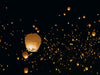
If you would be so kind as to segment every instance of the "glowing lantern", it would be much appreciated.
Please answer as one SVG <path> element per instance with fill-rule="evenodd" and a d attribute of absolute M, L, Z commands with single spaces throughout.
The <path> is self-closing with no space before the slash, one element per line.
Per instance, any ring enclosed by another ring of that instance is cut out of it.
<path fill-rule="evenodd" d="M 73 45 L 73 43 L 70 43 L 70 45 Z"/>
<path fill-rule="evenodd" d="M 74 59 L 70 59 L 70 62 L 74 61 L 72 60 Z"/>
<path fill-rule="evenodd" d="M 78 17 L 78 19 L 81 19 L 81 17 Z"/>
<path fill-rule="evenodd" d="M 19 60 L 19 57 L 17 57 L 17 60 Z"/>
<path fill-rule="evenodd" d="M 35 28 L 35 25 L 33 25 L 33 28 Z"/>
<path fill-rule="evenodd" d="M 57 16 L 62 16 L 60 14 Z"/>
<path fill-rule="evenodd" d="M 37 30 L 37 34 L 38 33 L 41 31 Z"/>
<path fill-rule="evenodd" d="M 79 66 L 79 63 L 77 61 L 76 65 Z"/>
<path fill-rule="evenodd" d="M 0 43 L 2 41 L 0 38 Z"/>
<path fill-rule="evenodd" d="M 89 70 L 88 69 L 88 67 L 85 67 L 85 71 Z"/>
<path fill-rule="evenodd" d="M 29 55 L 28 54 L 25 50 L 22 54 L 23 58 L 26 59 L 27 59 Z"/>
<path fill-rule="evenodd" d="M 88 24 L 89 29 L 91 26 L 91 24 Z"/>
<path fill-rule="evenodd" d="M 70 22 L 67 22 L 67 24 L 70 24 Z"/>
<path fill-rule="evenodd" d="M 63 13 L 64 16 L 66 16 L 66 13 Z"/>
<path fill-rule="evenodd" d="M 24 73 L 28 73 L 28 68 L 24 68 Z"/>
<path fill-rule="evenodd" d="M 26 35 L 25 39 L 25 43 L 26 47 L 29 52 L 37 52 L 41 44 L 41 37 L 36 33 L 31 33 L 27 35 Z"/>
<path fill-rule="evenodd" d="M 38 30 L 37 26 L 36 28 L 35 26 L 35 30 Z"/>
<path fill-rule="evenodd" d="M 71 7 L 67 7 L 67 10 L 70 11 L 71 9 Z"/>
<path fill-rule="evenodd" d="M 92 36 L 96 36 L 96 32 L 94 30 L 92 33 Z"/>
<path fill-rule="evenodd" d="M 84 20 L 86 17 L 87 16 L 83 16 Z"/>

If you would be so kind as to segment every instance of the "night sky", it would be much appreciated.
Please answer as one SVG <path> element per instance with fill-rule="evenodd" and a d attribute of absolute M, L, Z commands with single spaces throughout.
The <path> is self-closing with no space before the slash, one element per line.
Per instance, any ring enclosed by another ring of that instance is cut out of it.
<path fill-rule="evenodd" d="M 100 7 L 99 0 L 28 0 L 0 0 L 0 75 L 99 75 L 100 73 Z M 37 52 L 30 52 L 26 47 L 25 41 L 25 37 L 29 34 L 33 34 L 35 33 L 40 36 L 42 41 Z M 26 54 L 26 57 L 22 56 Z"/>

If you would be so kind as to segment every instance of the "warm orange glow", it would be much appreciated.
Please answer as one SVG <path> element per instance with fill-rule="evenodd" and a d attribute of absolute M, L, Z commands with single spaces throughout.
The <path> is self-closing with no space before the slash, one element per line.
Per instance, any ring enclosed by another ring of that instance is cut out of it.
<path fill-rule="evenodd" d="M 86 17 L 87 16 L 83 16 L 84 20 Z"/>
<path fill-rule="evenodd" d="M 26 59 L 27 59 L 29 55 L 28 54 L 25 50 L 22 54 L 23 58 Z"/>
<path fill-rule="evenodd" d="M 60 14 L 57 16 L 62 16 Z"/>
<path fill-rule="evenodd" d="M 94 30 L 92 33 L 92 36 L 96 36 L 96 32 Z"/>
<path fill-rule="evenodd" d="M 73 45 L 73 43 L 70 43 L 70 45 Z"/>
<path fill-rule="evenodd" d="M 78 17 L 78 19 L 81 19 L 81 17 Z"/>
<path fill-rule="evenodd" d="M 24 68 L 24 73 L 28 73 L 28 68 Z"/>
<path fill-rule="evenodd" d="M 64 16 L 66 16 L 66 13 L 63 13 Z"/>
<path fill-rule="evenodd" d="M 17 57 L 17 60 L 19 60 L 19 57 Z"/>
<path fill-rule="evenodd" d="M 76 63 L 77 66 L 79 66 L 79 63 Z"/>
<path fill-rule="evenodd" d="M 2 41 L 0 38 L 0 43 Z"/>
<path fill-rule="evenodd" d="M 26 47 L 29 52 L 37 52 L 41 44 L 41 37 L 36 33 L 33 33 L 26 35 L 25 39 L 25 43 Z"/>
<path fill-rule="evenodd" d="M 41 31 L 37 30 L 37 34 L 38 33 Z"/>
<path fill-rule="evenodd" d="M 35 30 L 38 30 L 37 26 L 36 28 L 35 26 Z"/>
<path fill-rule="evenodd" d="M 67 10 L 70 11 L 71 9 L 71 7 L 67 7 Z"/>
<path fill-rule="evenodd" d="M 85 71 L 89 70 L 88 69 L 88 67 L 85 67 Z"/>
<path fill-rule="evenodd" d="M 35 25 L 33 25 L 33 28 L 35 28 Z"/>
<path fill-rule="evenodd" d="M 91 26 L 91 24 L 88 24 L 89 29 Z"/>
<path fill-rule="evenodd" d="M 72 60 L 74 59 L 70 59 L 70 62 L 74 61 Z"/>

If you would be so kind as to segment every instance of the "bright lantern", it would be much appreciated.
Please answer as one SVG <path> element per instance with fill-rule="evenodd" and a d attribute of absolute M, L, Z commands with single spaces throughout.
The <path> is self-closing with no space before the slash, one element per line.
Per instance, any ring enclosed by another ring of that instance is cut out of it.
<path fill-rule="evenodd" d="M 92 36 L 96 36 L 96 32 L 93 31 L 92 34 Z"/>
<path fill-rule="evenodd" d="M 70 11 L 71 9 L 71 7 L 67 7 L 67 10 Z"/>
<path fill-rule="evenodd" d="M 25 45 L 28 51 L 31 52 L 37 52 L 41 44 L 41 37 L 36 33 L 29 33 L 31 34 L 27 34 L 25 38 Z"/>
<path fill-rule="evenodd" d="M 28 54 L 25 50 L 22 54 L 23 58 L 26 59 L 27 59 L 29 55 Z"/>
<path fill-rule="evenodd" d="M 28 73 L 28 68 L 24 68 L 24 73 Z"/>

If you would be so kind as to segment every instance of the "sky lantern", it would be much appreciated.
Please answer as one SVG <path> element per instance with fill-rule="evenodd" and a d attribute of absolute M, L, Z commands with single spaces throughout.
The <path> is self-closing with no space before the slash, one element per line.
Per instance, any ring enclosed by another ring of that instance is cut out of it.
<path fill-rule="evenodd" d="M 76 65 L 79 66 L 79 63 L 77 61 Z"/>
<path fill-rule="evenodd" d="M 86 68 L 83 70 L 87 71 L 88 69 L 88 67 L 84 67 Z"/>
<path fill-rule="evenodd" d="M 66 16 L 66 13 L 63 13 L 63 16 Z"/>
<path fill-rule="evenodd" d="M 86 17 L 87 16 L 83 16 L 84 20 Z"/>
<path fill-rule="evenodd" d="M 94 30 L 92 33 L 92 36 L 96 36 L 96 32 Z"/>
<path fill-rule="evenodd" d="M 29 33 L 31 34 L 27 34 L 25 38 L 25 43 L 26 49 L 30 52 L 37 52 L 41 44 L 41 37 L 36 33 Z"/>
<path fill-rule="evenodd" d="M 0 38 L 0 43 L 2 41 Z"/>
<path fill-rule="evenodd" d="M 17 60 L 19 60 L 19 57 L 17 57 Z"/>
<path fill-rule="evenodd" d="M 88 24 L 89 29 L 91 26 L 91 24 Z"/>
<path fill-rule="evenodd" d="M 70 11 L 71 9 L 71 7 L 67 7 L 67 10 Z"/>
<path fill-rule="evenodd" d="M 24 51 L 22 54 L 23 58 L 25 59 L 29 58 L 27 57 L 29 56 L 27 51 Z"/>
<path fill-rule="evenodd" d="M 24 68 L 24 72 L 25 74 L 28 73 L 28 68 Z"/>
<path fill-rule="evenodd" d="M 33 25 L 33 28 L 35 28 L 35 25 Z"/>

